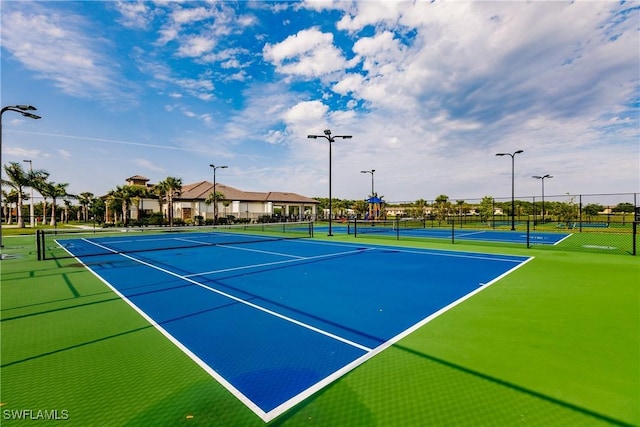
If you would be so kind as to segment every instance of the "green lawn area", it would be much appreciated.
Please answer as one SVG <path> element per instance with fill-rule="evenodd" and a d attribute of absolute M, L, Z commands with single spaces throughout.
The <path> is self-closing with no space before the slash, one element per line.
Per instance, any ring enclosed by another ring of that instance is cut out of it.
<path fill-rule="evenodd" d="M 274 420 L 268 425 L 361 426 L 563 426 L 640 425 L 640 258 L 629 255 L 597 254 L 520 248 L 490 247 L 395 241 L 391 238 L 387 244 L 534 256 L 531 261 L 473 297 L 453 308 Z M 34 236 L 5 237 L 4 241 L 6 258 L 1 261 L 1 405 L 3 426 L 68 424 L 73 425 L 141 425 L 261 426 L 265 424 L 89 271 L 72 259 L 36 261 Z M 16 420 L 12 411 L 53 411 L 66 421 Z M 353 241 L 353 236 L 334 235 L 333 240 Z"/>

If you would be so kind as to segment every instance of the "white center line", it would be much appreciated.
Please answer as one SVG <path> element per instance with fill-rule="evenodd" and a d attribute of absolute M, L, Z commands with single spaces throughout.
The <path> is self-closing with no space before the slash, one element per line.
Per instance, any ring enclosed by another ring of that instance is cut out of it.
<path fill-rule="evenodd" d="M 373 351 L 372 349 L 352 341 L 310 325 L 273 311 L 214 288 L 184 276 L 136 258 L 127 254 L 121 253 L 99 244 L 86 239 L 82 239 L 87 242 L 131 260 L 165 273 L 203 288 L 258 310 L 292 323 L 315 332 L 326 336 L 354 347 L 367 352 Z"/>

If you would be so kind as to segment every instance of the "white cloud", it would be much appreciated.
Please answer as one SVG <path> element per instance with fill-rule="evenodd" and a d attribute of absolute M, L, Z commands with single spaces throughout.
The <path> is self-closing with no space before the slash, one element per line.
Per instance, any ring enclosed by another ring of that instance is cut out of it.
<path fill-rule="evenodd" d="M 323 33 L 317 29 L 313 28 L 308 30 L 304 30 L 288 37 L 280 43 L 273 45 L 267 43 L 262 51 L 265 60 L 272 62 L 279 73 L 308 77 L 319 77 L 329 73 L 347 68 L 347 63 L 340 50 L 333 45 L 333 35 L 329 33 Z"/>
<path fill-rule="evenodd" d="M 204 36 L 192 36 L 183 41 L 177 52 L 177 55 L 183 57 L 198 57 L 210 51 L 215 47 L 216 41 L 210 37 Z"/>
<path fill-rule="evenodd" d="M 152 161 L 147 159 L 141 158 L 135 158 L 137 159 L 133 159 L 133 163 L 138 167 L 147 170 L 158 172 L 166 172 L 166 169 L 158 165 Z"/>
<path fill-rule="evenodd" d="M 150 11 L 144 1 L 119 1 L 121 0 L 115 2 L 115 7 L 122 16 L 122 18 L 118 21 L 127 27 L 146 29 L 150 22 Z"/>
<path fill-rule="evenodd" d="M 28 9 L 14 10 L 7 5 L 3 5 L 2 46 L 26 68 L 33 71 L 39 78 L 53 81 L 55 85 L 68 95 L 84 98 L 95 98 L 97 94 L 100 99 L 121 103 L 131 99 L 131 91 L 125 92 L 118 70 L 118 65 L 107 57 L 108 41 L 88 35 L 91 24 L 79 16 L 71 13 L 62 14 L 34 2 Z"/>

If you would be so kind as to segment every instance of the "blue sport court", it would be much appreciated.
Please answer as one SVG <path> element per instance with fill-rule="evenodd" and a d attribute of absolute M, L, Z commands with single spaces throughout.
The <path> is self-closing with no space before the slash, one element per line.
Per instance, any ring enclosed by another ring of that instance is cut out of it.
<path fill-rule="evenodd" d="M 556 245 L 572 235 L 569 233 L 547 232 L 520 230 L 496 230 L 465 228 L 458 228 L 452 229 L 451 227 L 433 228 L 426 227 L 424 228 L 396 227 L 395 222 L 377 225 L 373 223 L 360 223 L 355 227 L 350 223 L 348 227 L 342 226 L 334 227 L 334 231 L 358 235 L 381 234 L 381 235 L 417 238 L 426 238 L 451 240 L 453 236 L 455 241 L 474 241 L 523 244 L 529 243 L 533 245 Z M 321 231 L 316 227 L 317 232 Z"/>
<path fill-rule="evenodd" d="M 267 240 L 234 234 L 234 241 L 218 242 L 225 233 L 205 232 L 184 234 L 123 233 L 109 237 L 91 235 L 56 240 L 57 244 L 81 262 L 184 352 L 266 422 L 281 414 L 450 308 L 468 298 L 528 261 L 526 257 L 354 244 L 311 239 L 289 239 Z"/>

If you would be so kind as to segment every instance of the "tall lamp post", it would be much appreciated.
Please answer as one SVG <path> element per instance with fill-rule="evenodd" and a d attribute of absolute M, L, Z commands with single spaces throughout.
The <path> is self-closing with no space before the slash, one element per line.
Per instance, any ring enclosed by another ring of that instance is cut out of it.
<path fill-rule="evenodd" d="M 217 169 L 221 169 L 228 168 L 228 166 L 216 166 L 212 164 L 208 165 L 213 169 L 213 192 L 214 214 L 214 225 L 218 224 L 217 223 L 217 215 L 218 209 L 217 204 L 216 183 L 216 171 Z"/>
<path fill-rule="evenodd" d="M 374 177 L 375 169 L 371 169 L 373 170 L 359 171 L 362 173 L 367 173 L 371 174 L 371 197 L 375 197 L 374 186 Z"/>
<path fill-rule="evenodd" d="M 2 149 L 2 115 L 7 111 L 12 111 L 20 113 L 22 116 L 33 119 L 40 119 L 41 117 L 35 114 L 28 112 L 37 110 L 37 108 L 33 106 L 29 105 L 15 105 L 13 106 L 7 106 L 3 107 L 0 111 L 0 168 L 2 168 L 2 159 L 1 155 Z M 2 223 L 4 219 L 2 216 L 2 201 L 0 196 L 0 247 L 3 247 L 2 240 Z"/>
<path fill-rule="evenodd" d="M 497 153 L 496 156 L 505 156 L 507 155 L 511 157 L 512 163 L 512 206 L 511 213 L 512 217 L 511 226 L 511 231 L 515 230 L 515 209 L 514 186 L 514 171 L 515 157 L 516 155 L 525 152 L 522 150 L 518 150 L 513 153 Z"/>
<path fill-rule="evenodd" d="M 537 179 L 541 180 L 542 188 L 542 222 L 544 225 L 545 219 L 545 215 L 544 196 L 544 179 L 547 178 L 553 178 L 553 176 L 548 174 L 543 175 L 545 176 L 533 176 L 531 177 Z"/>
<path fill-rule="evenodd" d="M 30 224 L 31 228 L 34 228 L 35 224 L 34 223 L 34 213 L 33 186 L 31 186 L 30 197 Z M 32 164 L 32 160 L 23 160 L 24 161 L 22 162 L 29 163 L 29 167 L 30 175 L 32 175 L 33 171 Z"/>
<path fill-rule="evenodd" d="M 336 138 L 349 139 L 353 137 L 350 135 L 336 135 L 332 136 L 331 131 L 329 129 L 325 130 L 323 135 L 308 135 L 308 139 L 326 138 L 329 143 L 329 229 L 328 236 L 332 236 L 332 196 L 331 192 L 332 188 L 332 144 Z"/>

